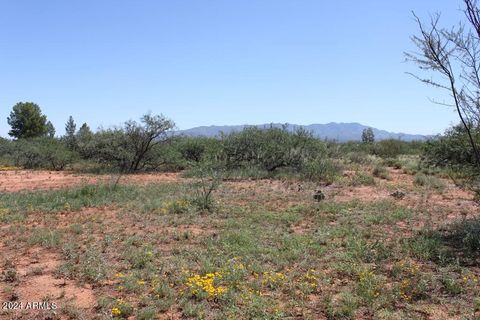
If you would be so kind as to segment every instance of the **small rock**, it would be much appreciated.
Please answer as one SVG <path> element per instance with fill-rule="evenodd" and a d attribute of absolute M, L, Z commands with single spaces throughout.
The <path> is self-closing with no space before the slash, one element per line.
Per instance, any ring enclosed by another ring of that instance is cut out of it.
<path fill-rule="evenodd" d="M 406 194 L 406 193 L 398 190 L 394 192 L 389 195 L 395 198 L 395 199 L 399 199 L 400 200 L 404 198 Z"/>

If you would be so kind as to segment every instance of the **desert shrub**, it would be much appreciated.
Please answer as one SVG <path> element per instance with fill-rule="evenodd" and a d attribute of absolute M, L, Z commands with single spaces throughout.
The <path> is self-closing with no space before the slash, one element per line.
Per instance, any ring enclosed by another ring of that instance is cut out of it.
<path fill-rule="evenodd" d="M 183 170 L 188 167 L 188 162 L 184 159 L 178 150 L 177 146 L 175 145 L 175 141 L 168 141 L 165 143 L 154 146 L 150 152 L 146 156 L 145 161 L 145 165 L 144 170 L 164 171 L 175 172 Z"/>
<path fill-rule="evenodd" d="M 288 167 L 298 169 L 303 165 L 304 161 L 310 157 L 317 156 L 321 149 L 325 149 L 324 145 L 318 140 L 313 138 L 312 134 L 303 129 L 299 129 L 292 133 L 287 131 L 285 127 L 281 128 L 271 127 L 267 129 L 260 129 L 256 127 L 249 127 L 239 132 L 232 133 L 223 137 L 223 154 L 228 168 L 236 168 L 244 166 L 257 166 L 267 171 L 272 172 L 279 168 Z"/>
<path fill-rule="evenodd" d="M 421 163 L 423 166 L 451 170 L 451 176 L 455 176 L 456 182 L 473 190 L 478 195 L 480 195 L 480 171 L 476 162 L 475 156 L 465 129 L 461 124 L 448 129 L 444 134 L 431 139 L 425 144 L 422 156 Z M 480 142 L 480 129 L 472 129 L 471 131 L 474 141 Z"/>
<path fill-rule="evenodd" d="M 455 167 L 459 168 L 466 167 L 470 167 L 475 165 L 475 157 L 472 149 L 469 143 L 467 134 L 463 126 L 458 125 L 446 130 L 445 133 L 427 141 L 422 154 L 422 161 L 428 165 L 442 167 Z M 472 132 L 476 141 L 480 141 L 480 129 Z"/>
<path fill-rule="evenodd" d="M 337 163 L 327 158 L 318 158 L 311 160 L 307 161 L 303 166 L 301 170 L 302 177 L 307 180 L 316 181 L 321 181 L 330 184 L 334 182 L 337 177 L 341 174 L 341 166 Z"/>
<path fill-rule="evenodd" d="M 94 134 L 86 123 L 84 123 L 80 128 L 76 134 L 75 137 L 75 144 L 76 149 L 80 155 L 83 159 L 87 159 L 91 158 L 91 150 L 92 152 L 91 146 L 91 142 L 93 138 Z"/>
<path fill-rule="evenodd" d="M 444 182 L 435 176 L 427 175 L 419 173 L 415 175 L 414 180 L 414 185 L 427 187 L 432 188 L 437 190 L 441 190 L 445 189 L 446 186 Z"/>
<path fill-rule="evenodd" d="M 338 143 L 333 141 L 330 143 L 333 143 L 339 145 L 340 149 L 340 151 L 344 154 L 346 154 L 350 152 L 366 152 L 366 150 L 368 150 L 365 144 L 359 142 L 353 141 L 349 141 L 342 143 Z"/>
<path fill-rule="evenodd" d="M 93 160 L 107 167 L 115 168 L 121 171 L 127 171 L 133 161 L 134 153 L 129 147 L 128 139 L 127 136 L 123 130 L 117 128 L 113 129 L 103 130 L 95 133 L 90 141 L 83 148 L 84 154 L 88 154 L 88 159 Z"/>
<path fill-rule="evenodd" d="M 480 219 L 476 218 L 475 219 L 465 220 L 452 225 L 446 238 L 452 240 L 452 243 L 457 246 L 467 250 L 469 254 L 479 255 L 480 246 Z"/>
<path fill-rule="evenodd" d="M 356 152 L 351 152 L 347 154 L 347 158 L 350 162 L 358 164 L 369 164 L 373 161 L 372 160 L 369 155 L 366 152 L 360 151 Z"/>
<path fill-rule="evenodd" d="M 203 158 L 207 149 L 207 143 L 206 138 L 200 137 L 201 138 L 186 137 L 178 140 L 177 142 L 178 146 L 178 150 L 182 157 L 187 161 L 196 162 L 200 162 Z"/>
<path fill-rule="evenodd" d="M 191 169 L 193 175 L 197 177 L 197 180 L 190 185 L 193 187 L 193 194 L 190 202 L 200 210 L 205 210 L 212 212 L 215 207 L 215 202 L 212 194 L 218 189 L 223 180 L 227 175 L 225 167 L 222 163 L 203 162 L 198 164 Z"/>
<path fill-rule="evenodd" d="M 391 158 L 387 158 L 383 160 L 383 164 L 388 167 L 392 167 L 396 169 L 400 169 L 402 168 L 402 164 L 400 160 L 399 159 Z"/>
<path fill-rule="evenodd" d="M 363 173 L 358 173 L 354 175 L 349 182 L 349 185 L 354 186 L 363 185 L 368 186 L 372 186 L 376 185 L 375 179 L 370 175 Z"/>
<path fill-rule="evenodd" d="M 163 115 L 155 116 L 146 113 L 141 119 L 141 123 L 130 121 L 125 122 L 124 126 L 112 129 L 102 130 L 94 134 L 87 140 L 85 146 L 79 142 L 82 152 L 90 158 L 115 170 L 123 172 L 131 172 L 148 169 L 148 167 L 156 166 L 159 164 L 154 163 L 153 150 L 158 146 L 166 142 L 171 138 L 168 133 L 174 126 L 173 122 L 167 119 Z"/>
<path fill-rule="evenodd" d="M 11 146 L 12 142 L 6 139 L 0 137 L 0 165 L 12 165 L 13 163 L 10 158 L 9 155 L 11 152 Z"/>
<path fill-rule="evenodd" d="M 29 169 L 44 168 L 42 169 L 62 170 L 73 162 L 77 157 L 76 153 L 72 152 L 66 148 L 64 144 L 57 139 L 48 137 L 40 137 L 42 138 L 20 139 L 12 142 L 6 151 L 6 155 L 15 166 L 20 166 Z"/>
<path fill-rule="evenodd" d="M 398 155 L 406 153 L 408 146 L 407 148 L 408 143 L 406 142 L 395 139 L 387 139 L 378 142 L 374 145 L 373 149 L 373 153 L 383 158 L 396 158 Z"/>
<path fill-rule="evenodd" d="M 373 170 L 372 174 L 376 177 L 383 179 L 388 179 L 390 178 L 388 170 L 385 167 L 377 165 Z"/>

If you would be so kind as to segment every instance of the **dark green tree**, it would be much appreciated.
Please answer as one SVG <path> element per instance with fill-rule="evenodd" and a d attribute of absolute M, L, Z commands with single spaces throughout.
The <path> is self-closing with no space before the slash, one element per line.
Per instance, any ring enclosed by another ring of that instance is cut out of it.
<path fill-rule="evenodd" d="M 54 138 L 56 130 L 55 129 L 53 125 L 49 120 L 46 124 L 47 132 L 46 130 L 46 135 L 51 138 Z"/>
<path fill-rule="evenodd" d="M 372 128 L 365 128 L 362 132 L 362 142 L 370 144 L 375 142 L 375 139 L 374 134 Z"/>
<path fill-rule="evenodd" d="M 133 155 L 128 170 L 132 172 L 143 168 L 146 164 L 145 159 L 147 159 L 148 155 L 155 146 L 160 144 L 168 138 L 168 132 L 175 127 L 174 122 L 160 114 L 161 115 L 153 115 L 149 113 L 142 116 L 140 124 L 134 121 L 126 121 L 124 131 L 127 137 L 128 144 L 127 148 L 131 150 Z"/>
<path fill-rule="evenodd" d="M 83 158 L 87 158 L 91 157 L 93 151 L 91 150 L 92 148 L 91 143 L 94 136 L 94 135 L 87 123 L 83 123 L 82 125 L 76 134 L 75 139 L 76 137 L 76 146 L 78 151 Z"/>
<path fill-rule="evenodd" d="M 95 159 L 99 162 L 118 169 L 122 172 L 132 172 L 141 170 L 150 165 L 152 161 L 153 150 L 170 139 L 169 131 L 174 128 L 174 122 L 166 118 L 162 115 L 156 115 L 146 114 L 141 118 L 141 122 L 131 121 L 127 121 L 123 127 L 113 129 L 101 130 L 93 135 L 93 139 L 87 144 L 86 153 L 90 158 Z"/>
<path fill-rule="evenodd" d="M 9 135 L 17 139 L 38 137 L 48 135 L 47 120 L 46 116 L 42 114 L 40 107 L 36 104 L 31 102 L 20 102 L 14 105 L 9 117 L 7 119 L 8 123 L 11 127 Z"/>
<path fill-rule="evenodd" d="M 94 134 L 93 133 L 87 123 L 83 123 L 79 130 L 78 129 L 77 135 L 78 139 L 82 139 L 85 138 L 90 137 Z"/>
<path fill-rule="evenodd" d="M 75 150 L 76 148 L 76 135 L 75 137 L 76 129 L 76 125 L 72 116 L 69 116 L 69 118 L 65 126 L 65 131 L 66 131 L 64 139 L 67 146 L 70 150 Z"/>

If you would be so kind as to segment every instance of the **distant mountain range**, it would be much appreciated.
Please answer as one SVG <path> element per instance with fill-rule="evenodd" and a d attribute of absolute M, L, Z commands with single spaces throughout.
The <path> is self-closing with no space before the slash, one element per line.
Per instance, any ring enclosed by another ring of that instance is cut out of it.
<path fill-rule="evenodd" d="M 353 141 L 360 141 L 363 130 L 370 127 L 357 123 L 336 123 L 332 122 L 325 124 L 313 124 L 304 126 L 293 124 L 286 124 L 287 130 L 292 131 L 300 127 L 302 127 L 311 132 L 317 137 L 323 139 L 335 140 L 340 142 Z M 184 130 L 180 130 L 175 133 L 187 136 L 197 136 L 214 137 L 219 136 L 221 132 L 226 134 L 237 131 L 240 131 L 246 127 L 254 126 L 259 128 L 282 127 L 284 124 L 274 123 L 270 124 L 250 125 L 202 126 Z M 376 141 L 392 138 L 405 141 L 422 140 L 427 140 L 430 136 L 416 134 L 396 133 L 390 132 L 383 130 L 372 128 Z"/>

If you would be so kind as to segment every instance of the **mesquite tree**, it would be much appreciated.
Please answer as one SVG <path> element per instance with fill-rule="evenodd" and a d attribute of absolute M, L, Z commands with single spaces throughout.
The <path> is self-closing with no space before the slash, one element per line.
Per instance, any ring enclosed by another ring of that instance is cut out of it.
<path fill-rule="evenodd" d="M 419 35 L 413 35 L 412 40 L 419 51 L 415 52 L 405 53 L 407 60 L 414 61 L 422 70 L 433 71 L 430 79 L 411 74 L 416 78 L 425 83 L 448 91 L 452 98 L 453 104 L 436 102 L 455 108 L 461 123 L 467 134 L 470 146 L 473 152 L 477 168 L 480 167 L 480 148 L 475 138 L 474 132 L 480 129 L 480 11 L 476 0 L 463 0 L 465 6 L 464 13 L 467 21 L 449 29 L 439 26 L 440 14 L 434 15 L 428 23 L 424 23 L 414 14 L 415 19 L 419 28 Z"/>

